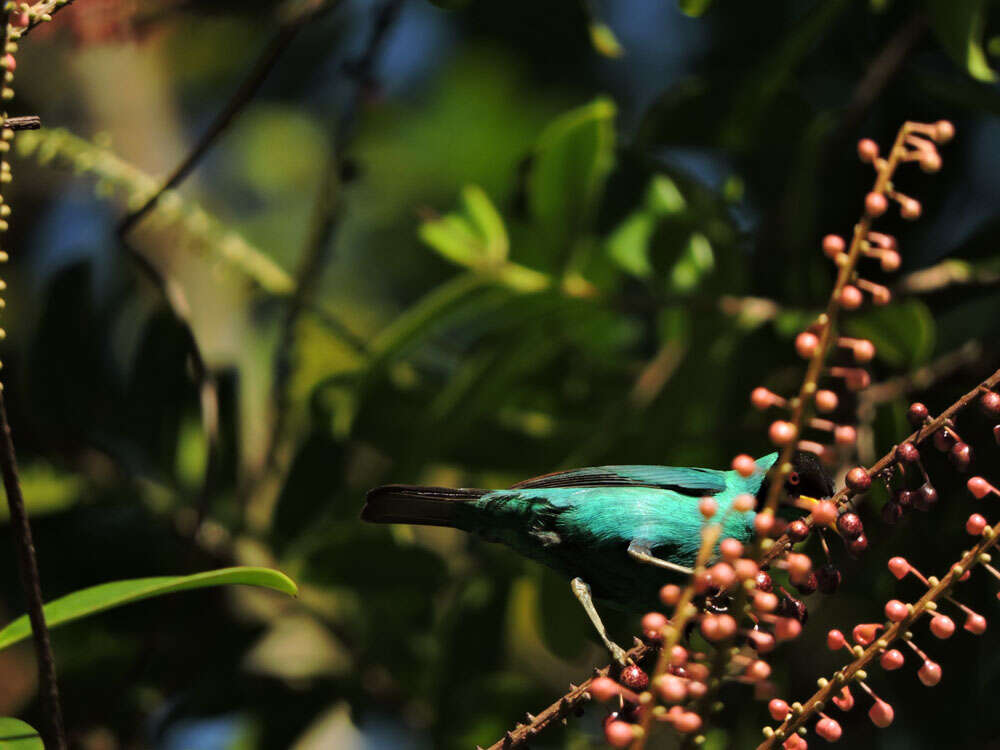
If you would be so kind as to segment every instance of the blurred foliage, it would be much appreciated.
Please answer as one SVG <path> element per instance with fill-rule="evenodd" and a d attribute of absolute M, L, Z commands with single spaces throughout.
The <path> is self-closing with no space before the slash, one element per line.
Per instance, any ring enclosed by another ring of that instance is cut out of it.
<path fill-rule="evenodd" d="M 216 384 L 218 434 L 206 434 L 183 322 L 119 243 L 116 221 L 150 194 L 228 98 L 270 34 L 277 3 L 152 3 L 132 32 L 79 37 L 80 0 L 19 51 L 17 107 L 41 114 L 47 128 L 16 137 L 12 207 L 5 385 L 48 600 L 114 579 L 186 574 L 233 565 L 278 568 L 300 583 L 297 601 L 246 588 L 192 592 L 87 618 L 54 631 L 68 726 L 81 748 L 465 748 L 494 741 L 527 711 L 538 711 L 605 658 L 565 581 L 503 549 L 442 529 L 363 527 L 357 517 L 366 488 L 386 481 L 496 487 L 554 469 L 606 462 L 722 466 L 737 452 L 765 453 L 765 418 L 748 410 L 748 393 L 757 384 L 783 391 L 799 382 L 790 339 L 822 307 L 834 276 L 818 245 L 826 232 L 849 233 L 872 175 L 853 156 L 857 137 L 892 138 L 903 119 L 952 119 L 958 132 L 939 175 L 901 171 L 898 188 L 922 199 L 925 219 L 913 226 L 888 217 L 885 228 L 900 235 L 903 275 L 884 280 L 872 261 L 865 274 L 908 291 L 887 307 L 865 309 L 845 322 L 845 332 L 876 341 L 875 381 L 904 377 L 977 339 L 982 346 L 933 382 L 863 410 L 861 460 L 870 462 L 904 435 L 907 397 L 941 408 L 998 365 L 1000 325 L 996 243 L 1000 97 L 990 57 L 995 23 L 987 2 L 728 2 L 406 3 L 374 67 L 380 89 L 363 98 L 353 141 L 337 130 L 354 85 L 344 67 L 364 46 L 374 5 L 357 0 L 340 4 L 305 29 L 195 173 L 128 237 L 135 249 L 183 290 L 192 331 Z M 852 747 L 981 747 L 993 740 L 989 709 L 1000 675 L 989 635 L 935 651 L 946 678 L 932 693 L 910 679 L 874 679 L 897 708 L 893 729 L 878 733 L 861 717 L 848 723 Z M 874 543 L 865 558 L 845 561 L 842 594 L 809 599 L 813 635 L 877 614 L 895 586 L 884 560 L 903 553 L 924 571 L 942 571 L 961 549 L 962 484 L 932 455 L 943 507 L 890 528 L 877 523 L 878 499 L 862 512 Z M 292 327 L 286 427 L 275 434 L 274 364 L 328 156 L 344 138 L 332 259 Z M 836 662 L 809 636 L 785 649 L 775 674 L 783 695 L 802 697 Z M 42 726 L 23 644 L 0 655 L 0 712 Z M 707 746 L 754 746 L 764 713 L 736 686 Z M 532 747 L 595 747 L 600 711 L 595 710 Z M 7 621 L 24 611 L 7 534 L 7 569 L 0 590 Z M 974 415 L 960 427 L 990 473 L 991 427 Z M 968 605 L 992 612 L 994 595 L 981 580 L 969 586 Z M 612 634 L 625 641 L 636 623 L 607 613 Z M 835 418 L 850 419 L 858 403 L 846 398 Z"/>

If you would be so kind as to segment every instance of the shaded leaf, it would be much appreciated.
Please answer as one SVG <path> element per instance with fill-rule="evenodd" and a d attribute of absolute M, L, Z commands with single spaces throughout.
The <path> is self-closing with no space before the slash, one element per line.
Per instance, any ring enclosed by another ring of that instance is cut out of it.
<path fill-rule="evenodd" d="M 589 29 L 592 45 L 597 52 L 606 57 L 613 58 L 621 57 L 624 53 L 624 49 L 609 26 L 602 22 L 595 21 L 590 24 Z"/>
<path fill-rule="evenodd" d="M 925 362 L 933 352 L 935 343 L 935 323 L 931 312 L 921 300 L 908 299 L 882 307 L 873 307 L 846 320 L 844 324 L 845 331 L 852 336 L 870 339 L 877 349 L 877 356 L 888 364 L 899 367 L 911 367 Z"/>
<path fill-rule="evenodd" d="M 983 48 L 983 41 L 988 3 L 984 0 L 929 0 L 929 10 L 932 21 L 931 26 L 938 39 L 955 62 L 975 78 L 981 81 L 990 82 L 997 80 L 997 75 L 990 66 Z"/>
<path fill-rule="evenodd" d="M 678 0 L 678 6 L 681 11 L 688 16 L 697 17 L 703 15 L 711 5 L 712 0 Z"/>
<path fill-rule="evenodd" d="M 109 582 L 77 591 L 48 603 L 44 608 L 47 625 L 51 628 L 122 605 L 167 594 L 213 586 L 243 584 L 270 588 L 293 596 L 297 594 L 297 587 L 293 581 L 279 571 L 266 568 L 234 567 L 185 576 L 165 576 Z M 0 650 L 31 636 L 31 628 L 27 615 L 22 615 L 0 630 Z"/>

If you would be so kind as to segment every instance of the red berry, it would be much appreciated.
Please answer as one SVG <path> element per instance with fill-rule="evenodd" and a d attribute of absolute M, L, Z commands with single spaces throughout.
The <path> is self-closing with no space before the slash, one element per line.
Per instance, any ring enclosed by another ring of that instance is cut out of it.
<path fill-rule="evenodd" d="M 899 521 L 903 514 L 903 510 L 897 503 L 892 500 L 888 500 L 882 507 L 881 514 L 882 521 L 887 524 L 892 525 L 896 524 Z"/>
<path fill-rule="evenodd" d="M 986 391 L 980 398 L 979 404 L 982 411 L 985 415 L 991 419 L 996 419 L 1000 418 L 1000 394 L 992 391 Z"/>
<path fill-rule="evenodd" d="M 789 705 L 781 699 L 775 698 L 768 703 L 768 710 L 770 714 L 775 721 L 784 721 L 789 712 Z"/>
<path fill-rule="evenodd" d="M 951 431 L 942 428 L 936 431 L 933 436 L 933 441 L 936 448 L 942 452 L 948 452 L 956 442 L 956 439 Z"/>
<path fill-rule="evenodd" d="M 15 57 L 9 53 L 0 58 L 0 67 L 10 72 L 14 71 L 17 65 Z"/>
<path fill-rule="evenodd" d="M 842 729 L 838 722 L 830 718 L 824 718 L 817 722 L 815 729 L 816 733 L 828 742 L 836 742 L 842 737 Z"/>
<path fill-rule="evenodd" d="M 9 18 L 9 22 L 13 27 L 22 28 L 29 26 L 30 22 L 30 14 L 26 11 L 21 11 L 19 12 L 12 12 Z"/>
<path fill-rule="evenodd" d="M 966 530 L 970 535 L 977 536 L 981 535 L 987 526 L 987 522 L 986 518 L 979 514 L 971 514 L 966 522 Z"/>
<path fill-rule="evenodd" d="M 810 527 L 803 521 L 798 519 L 789 523 L 786 532 L 791 540 L 796 543 L 803 541 L 810 535 Z"/>
<path fill-rule="evenodd" d="M 927 686 L 933 686 L 939 683 L 942 676 L 941 666 L 934 662 L 928 660 L 924 662 L 918 672 L 918 676 L 921 682 Z"/>
<path fill-rule="evenodd" d="M 919 451 L 913 443 L 909 442 L 904 442 L 897 447 L 896 451 L 896 455 L 899 460 L 908 463 L 914 463 L 920 460 L 920 455 Z"/>
<path fill-rule="evenodd" d="M 901 265 L 901 256 L 896 250 L 885 250 L 881 253 L 880 260 L 880 265 L 883 271 L 888 272 L 893 272 L 899 269 Z"/>
<path fill-rule="evenodd" d="M 863 296 L 860 290 L 856 287 L 852 285 L 845 285 L 841 291 L 840 298 L 840 302 L 843 307 L 848 310 L 853 310 L 859 308 L 863 302 Z"/>
<path fill-rule="evenodd" d="M 917 427 L 921 426 L 929 416 L 929 412 L 927 408 L 923 403 L 915 402 L 909 406 L 907 416 L 911 424 Z"/>
<path fill-rule="evenodd" d="M 951 448 L 949 455 L 950 460 L 957 470 L 963 472 L 969 470 L 973 455 L 972 448 L 966 443 L 962 441 L 957 441 Z"/>
<path fill-rule="evenodd" d="M 896 556 L 890 559 L 888 563 L 888 568 L 897 580 L 901 580 L 910 572 L 911 568 L 908 562 L 905 558 Z"/>
<path fill-rule="evenodd" d="M 869 711 L 869 716 L 872 722 L 877 726 L 881 728 L 887 727 L 893 722 L 894 714 L 892 707 L 887 703 L 881 699 L 877 699 Z"/>
<path fill-rule="evenodd" d="M 865 209 L 867 214 L 871 217 L 878 217 L 885 213 L 888 208 L 888 199 L 881 193 L 872 191 L 866 195 L 865 202 Z"/>
<path fill-rule="evenodd" d="M 905 618 L 908 614 L 908 609 L 904 603 L 894 599 L 886 603 L 884 610 L 887 618 L 893 622 L 899 622 Z"/>
<path fill-rule="evenodd" d="M 638 666 L 633 664 L 623 667 L 620 678 L 623 685 L 636 692 L 642 692 L 649 684 L 649 677 L 647 673 Z"/>
<path fill-rule="evenodd" d="M 903 655 L 899 650 L 893 649 L 883 653 L 880 659 L 881 666 L 888 671 L 892 671 L 898 669 L 903 666 L 905 660 Z"/>
<path fill-rule="evenodd" d="M 922 207 L 919 201 L 911 198 L 905 198 L 900 201 L 900 213 L 902 217 L 907 220 L 915 220 L 919 218 L 922 212 Z"/>
<path fill-rule="evenodd" d="M 873 163 L 878 157 L 879 152 L 878 145 L 871 139 L 866 138 L 859 140 L 857 147 L 858 156 L 863 163 Z"/>
<path fill-rule="evenodd" d="M 946 639 L 951 637 L 955 630 L 955 624 L 953 620 L 946 615 L 936 615 L 932 617 L 930 627 L 932 633 L 939 639 Z"/>
<path fill-rule="evenodd" d="M 871 484 L 871 478 L 867 471 L 861 467 L 855 467 L 848 472 L 846 478 L 846 483 L 849 488 L 856 492 L 863 492 L 870 488 Z"/>
<path fill-rule="evenodd" d="M 796 352 L 804 359 L 808 359 L 812 357 L 819 345 L 819 338 L 811 332 L 806 331 L 798 334 L 795 341 Z"/>
<path fill-rule="evenodd" d="M 914 503 L 914 493 L 909 490 L 901 489 L 894 493 L 893 500 L 903 511 L 910 509 Z"/>
<path fill-rule="evenodd" d="M 991 490 L 991 485 L 982 476 L 976 476 L 969 479 L 967 483 L 967 487 L 971 494 L 977 499 L 983 499 Z"/>
<path fill-rule="evenodd" d="M 760 571 L 756 577 L 755 582 L 757 590 L 764 592 L 772 592 L 773 588 L 773 583 L 769 574 L 765 571 Z"/>
<path fill-rule="evenodd" d="M 866 550 L 868 546 L 868 540 L 866 534 L 861 534 L 856 538 L 848 542 L 848 550 L 852 555 L 857 556 Z"/>
<path fill-rule="evenodd" d="M 862 534 L 864 530 L 863 524 L 859 516 L 853 512 L 848 512 L 841 515 L 837 520 L 837 525 L 838 529 L 843 536 L 848 539 L 852 539 L 856 538 Z"/>

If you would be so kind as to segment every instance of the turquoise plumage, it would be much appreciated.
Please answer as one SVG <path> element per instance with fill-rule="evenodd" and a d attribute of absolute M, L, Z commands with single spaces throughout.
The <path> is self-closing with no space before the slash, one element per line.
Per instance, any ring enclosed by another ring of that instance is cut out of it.
<path fill-rule="evenodd" d="M 643 465 L 600 466 L 544 475 L 501 490 L 459 489 L 390 485 L 369 491 L 362 514 L 364 520 L 382 523 L 410 523 L 456 527 L 505 545 L 566 575 L 606 644 L 618 658 L 622 650 L 607 639 L 590 597 L 620 609 L 641 612 L 656 606 L 659 588 L 692 566 L 701 542 L 702 517 L 698 501 L 708 495 L 717 503 L 717 517 L 723 519 L 723 536 L 746 542 L 753 536 L 755 512 L 729 512 L 733 500 L 742 493 L 762 497 L 766 492 L 766 474 L 779 456 L 774 452 L 757 460 L 757 470 L 746 478 L 735 471 Z M 796 451 L 785 488 L 790 494 L 828 497 L 833 491 L 831 480 L 814 455 Z"/>

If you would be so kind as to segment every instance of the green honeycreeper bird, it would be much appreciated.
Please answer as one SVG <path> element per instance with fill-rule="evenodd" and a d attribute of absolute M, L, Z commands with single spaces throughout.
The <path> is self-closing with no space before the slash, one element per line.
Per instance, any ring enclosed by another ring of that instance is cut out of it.
<path fill-rule="evenodd" d="M 722 538 L 733 537 L 744 543 L 753 537 L 755 512 L 728 512 L 735 497 L 748 492 L 762 502 L 768 491 L 767 473 L 779 455 L 775 452 L 756 460 L 757 470 L 747 478 L 732 470 L 646 465 L 599 466 L 554 473 L 519 482 L 508 489 L 457 489 L 389 484 L 369 491 L 360 517 L 365 521 L 455 527 L 505 545 L 564 574 L 613 658 L 624 664 L 625 651 L 609 639 L 593 601 L 640 614 L 657 606 L 659 589 L 673 577 L 690 575 L 701 541 L 702 517 L 699 508 L 700 497 L 714 496 L 723 525 Z M 828 498 L 833 494 L 833 482 L 814 454 L 796 450 L 784 488 L 790 497 Z"/>

